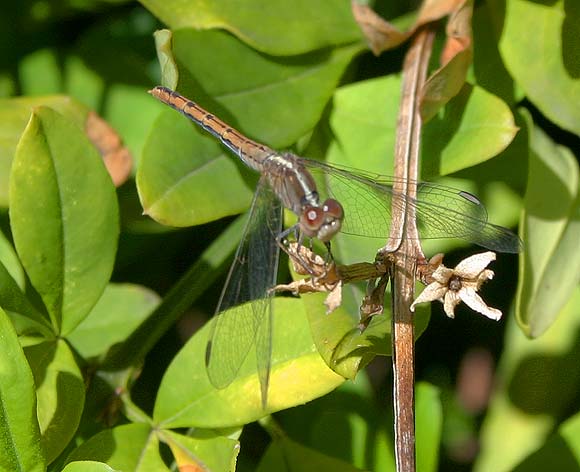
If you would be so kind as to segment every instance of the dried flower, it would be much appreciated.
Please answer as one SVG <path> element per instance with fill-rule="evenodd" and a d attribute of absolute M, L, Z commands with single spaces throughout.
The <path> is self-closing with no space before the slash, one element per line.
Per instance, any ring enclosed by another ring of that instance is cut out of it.
<path fill-rule="evenodd" d="M 494 320 L 499 320 L 502 315 L 502 311 L 487 306 L 477 292 L 485 281 L 493 278 L 494 272 L 486 268 L 488 264 L 496 258 L 496 254 L 492 252 L 486 252 L 471 256 L 463 260 L 453 269 L 447 268 L 441 263 L 432 274 L 432 281 L 415 300 L 411 306 L 412 312 L 416 304 L 438 300 L 443 303 L 445 312 L 450 318 L 454 318 L 454 308 L 462 301 L 472 309 Z"/>
<path fill-rule="evenodd" d="M 328 314 L 335 310 L 341 305 L 342 299 L 342 281 L 337 272 L 337 268 L 333 261 L 328 262 L 323 258 L 306 247 L 293 242 L 287 246 L 286 251 L 289 256 L 293 269 L 298 275 L 310 275 L 306 278 L 296 280 L 288 284 L 280 284 L 275 286 L 271 290 L 276 292 L 289 291 L 295 294 L 321 292 L 327 292 L 328 295 L 324 303 Z"/>

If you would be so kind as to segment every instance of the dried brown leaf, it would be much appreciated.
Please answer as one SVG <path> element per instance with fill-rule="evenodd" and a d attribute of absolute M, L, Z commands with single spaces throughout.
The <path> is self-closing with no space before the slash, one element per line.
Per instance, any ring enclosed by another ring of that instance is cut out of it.
<path fill-rule="evenodd" d="M 412 34 L 412 30 L 406 33 L 400 31 L 388 22 L 375 13 L 369 6 L 359 4 L 355 1 L 351 1 L 351 5 L 354 18 L 359 25 L 363 33 L 372 52 L 377 56 L 383 51 L 394 48 L 402 43 Z"/>
<path fill-rule="evenodd" d="M 465 0 L 425 0 L 421 5 L 415 27 L 421 26 L 430 22 L 436 21 L 449 15 L 453 12 L 456 11 Z"/>
<path fill-rule="evenodd" d="M 459 93 L 465 82 L 468 69 L 472 59 L 472 38 L 471 21 L 473 9 L 472 0 L 462 0 L 449 19 L 446 30 L 447 39 L 440 58 L 441 67 L 432 74 L 425 84 L 421 92 L 420 105 L 420 110 L 423 123 L 428 121 L 452 98 Z"/>
<path fill-rule="evenodd" d="M 118 187 L 124 183 L 130 175 L 132 167 L 132 157 L 130 151 L 124 146 L 120 137 L 116 131 L 104 120 L 92 110 L 88 115 L 85 125 L 85 131 L 89 139 L 97 149 L 101 155 L 115 186 Z"/>
<path fill-rule="evenodd" d="M 369 281 L 367 288 L 367 294 L 363 300 L 359 310 L 360 318 L 359 328 L 363 331 L 369 324 L 373 316 L 382 314 L 384 310 L 384 300 L 386 287 L 389 280 L 389 274 L 385 274 L 377 281 Z"/>
<path fill-rule="evenodd" d="M 439 20 L 455 11 L 466 0 L 425 0 L 422 4 L 415 22 L 408 31 L 402 32 L 393 25 L 378 15 L 367 5 L 360 4 L 353 0 L 351 6 L 354 18 L 359 25 L 373 53 L 377 55 L 386 50 L 392 49 L 400 45 L 413 35 L 420 27 L 428 23 Z"/>

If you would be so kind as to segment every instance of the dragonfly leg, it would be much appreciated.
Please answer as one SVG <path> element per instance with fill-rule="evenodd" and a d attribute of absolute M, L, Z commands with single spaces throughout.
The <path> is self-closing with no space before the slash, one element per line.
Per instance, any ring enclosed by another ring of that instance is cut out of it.
<path fill-rule="evenodd" d="M 309 275 L 312 277 L 318 277 L 320 274 L 313 259 L 315 255 L 312 246 L 312 238 L 308 247 L 304 245 L 304 237 L 298 225 L 295 225 L 283 231 L 276 237 L 276 241 L 279 246 L 289 257 L 294 265 L 294 270 L 303 275 Z M 296 242 L 294 245 L 290 244 L 287 237 L 294 232 Z"/>
<path fill-rule="evenodd" d="M 324 243 L 327 250 L 327 253 L 325 259 L 325 263 L 328 264 L 334 262 L 334 257 L 331 250 L 331 243 L 332 242 L 328 241 Z"/>

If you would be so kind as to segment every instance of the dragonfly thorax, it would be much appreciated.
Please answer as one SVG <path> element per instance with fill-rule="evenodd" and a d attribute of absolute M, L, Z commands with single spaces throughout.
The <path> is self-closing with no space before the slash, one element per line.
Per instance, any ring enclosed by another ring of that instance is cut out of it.
<path fill-rule="evenodd" d="M 328 199 L 320 206 L 305 205 L 300 215 L 299 225 L 302 232 L 309 237 L 314 237 L 323 242 L 329 242 L 335 234 L 340 231 L 344 214 L 343 209 L 339 202 L 333 199 Z"/>

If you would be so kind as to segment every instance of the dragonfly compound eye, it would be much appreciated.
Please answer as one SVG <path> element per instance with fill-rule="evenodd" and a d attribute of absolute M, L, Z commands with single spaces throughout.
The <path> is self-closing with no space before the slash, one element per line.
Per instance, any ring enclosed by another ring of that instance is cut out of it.
<path fill-rule="evenodd" d="M 300 219 L 300 226 L 302 230 L 307 236 L 312 237 L 316 236 L 317 232 L 323 223 L 324 221 L 324 213 L 322 208 L 310 206 L 306 206 L 303 210 Z"/>
<path fill-rule="evenodd" d="M 341 204 L 337 201 L 333 199 L 327 199 L 324 203 L 322 208 L 325 214 L 332 218 L 342 220 L 344 216 L 344 212 Z"/>

